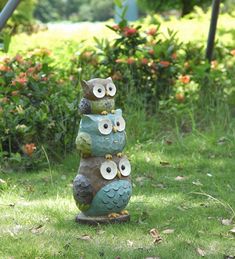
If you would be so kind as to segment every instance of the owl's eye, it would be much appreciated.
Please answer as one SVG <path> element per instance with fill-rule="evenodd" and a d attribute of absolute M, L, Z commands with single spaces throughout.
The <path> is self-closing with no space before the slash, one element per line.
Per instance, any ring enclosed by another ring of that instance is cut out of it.
<path fill-rule="evenodd" d="M 129 160 L 126 158 L 122 158 L 119 163 L 119 169 L 123 177 L 124 176 L 129 176 L 131 172 L 131 166 Z"/>
<path fill-rule="evenodd" d="M 106 161 L 102 163 L 100 168 L 100 172 L 103 178 L 107 180 L 111 180 L 115 178 L 117 174 L 117 167 L 115 162 L 111 161 Z"/>
<path fill-rule="evenodd" d="M 108 83 L 106 86 L 106 90 L 108 95 L 112 97 L 116 94 L 116 86 L 112 83 Z"/>
<path fill-rule="evenodd" d="M 124 121 L 123 117 L 118 117 L 115 122 L 115 126 L 116 125 L 118 131 L 120 132 L 124 130 L 125 130 L 125 119 Z"/>
<path fill-rule="evenodd" d="M 97 85 L 94 85 L 93 89 L 93 93 L 95 96 L 95 97 L 99 98 L 103 98 L 105 95 L 105 88 L 104 86 L 100 84 L 95 84 Z"/>
<path fill-rule="evenodd" d="M 102 119 L 98 124 L 98 128 L 100 133 L 104 135 L 107 135 L 111 133 L 112 131 L 112 122 L 108 119 Z"/>

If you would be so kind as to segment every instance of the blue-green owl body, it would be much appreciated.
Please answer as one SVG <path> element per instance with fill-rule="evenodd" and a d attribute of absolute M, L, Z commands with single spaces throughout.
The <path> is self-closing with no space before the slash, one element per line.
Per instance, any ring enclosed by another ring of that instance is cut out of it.
<path fill-rule="evenodd" d="M 127 205 L 131 196 L 132 190 L 131 184 L 129 181 L 125 180 L 116 180 L 118 181 L 114 181 L 109 184 L 105 186 L 97 192 L 88 210 L 83 212 L 86 216 L 99 216 L 106 215 L 112 213 L 117 213 L 122 211 Z"/>
<path fill-rule="evenodd" d="M 123 151 L 126 143 L 125 122 L 122 116 L 122 111 L 119 109 L 117 109 L 114 114 L 100 115 L 90 114 L 92 115 L 84 115 L 80 122 L 79 132 L 76 141 L 77 148 L 86 156 L 104 156 L 108 154 L 116 154 Z"/>

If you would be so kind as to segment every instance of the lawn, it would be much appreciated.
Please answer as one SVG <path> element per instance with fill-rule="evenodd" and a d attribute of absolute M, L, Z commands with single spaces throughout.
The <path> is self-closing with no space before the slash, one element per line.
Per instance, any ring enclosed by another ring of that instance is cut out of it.
<path fill-rule="evenodd" d="M 127 151 L 132 164 L 133 195 L 129 204 L 128 209 L 131 215 L 131 222 L 121 225 L 101 225 L 97 227 L 78 225 L 74 220 L 78 211 L 73 200 L 71 186 L 79 164 L 79 156 L 75 154 L 69 156 L 62 164 L 37 172 L 0 174 L 0 178 L 5 180 L 7 184 L 0 193 L 0 219 L 1 223 L 0 236 L 0 258 L 107 258 L 159 258 L 197 258 L 205 254 L 205 258 L 225 258 L 224 255 L 235 255 L 235 236 L 229 231 L 235 226 L 230 221 L 235 215 L 235 185 L 234 181 L 235 155 L 235 132 L 233 126 L 227 133 L 215 131 L 202 133 L 196 132 L 183 137 L 169 132 L 159 133 L 151 140 L 133 143 L 129 143 Z M 155 238 L 150 235 L 150 229 L 156 229 L 163 241 L 154 243 Z"/>

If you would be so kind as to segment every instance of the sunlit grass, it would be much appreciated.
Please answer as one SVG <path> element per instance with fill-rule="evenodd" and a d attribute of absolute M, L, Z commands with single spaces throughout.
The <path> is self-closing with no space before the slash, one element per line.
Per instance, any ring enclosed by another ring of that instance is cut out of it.
<path fill-rule="evenodd" d="M 176 136 L 169 145 L 164 140 L 165 138 L 129 145 L 128 151 L 132 165 L 133 195 L 128 207 L 131 217 L 131 222 L 127 224 L 92 227 L 75 224 L 74 218 L 78 212 L 72 197 L 71 183 L 76 173 L 79 163 L 77 155 L 69 156 L 62 165 L 54 166 L 52 172 L 53 186 L 47 169 L 39 172 L 0 174 L 0 178 L 4 179 L 8 184 L 7 188 L 0 193 L 0 219 L 1 223 L 0 236 L 0 257 L 31 258 L 39 257 L 46 258 L 64 257 L 69 258 L 115 258 L 119 256 L 123 258 L 144 258 L 148 256 L 159 256 L 163 258 L 198 258 L 197 248 L 202 248 L 208 258 L 221 258 L 225 255 L 234 255 L 234 236 L 228 232 L 234 225 L 225 226 L 221 224 L 221 219 L 230 219 L 233 215 L 227 204 L 234 208 L 235 204 L 234 166 L 235 148 L 235 138 L 233 132 L 223 136 L 230 140 L 218 145 L 218 140 L 221 136 L 220 132 L 216 134 L 212 133 L 196 134 L 180 139 Z M 163 240 L 160 244 L 154 244 L 153 239 L 149 233 L 152 228 L 157 228 Z M 217 200 L 212 200 L 205 196 L 197 194 L 198 192 L 213 195 Z M 172 234 L 163 234 L 165 229 L 174 229 Z M 159 163 L 164 160 L 170 163 L 164 166 Z M 176 180 L 177 175 L 184 178 Z"/>
<path fill-rule="evenodd" d="M 95 43 L 93 39 L 94 37 L 112 39 L 116 37 L 115 33 L 106 27 L 105 25 L 113 25 L 114 21 L 107 21 L 109 22 L 91 23 L 87 22 L 78 24 L 66 25 L 66 23 L 61 24 L 49 25 L 48 30 L 42 31 L 31 35 L 21 34 L 13 36 L 10 52 L 15 53 L 29 49 L 40 47 L 45 47 L 53 50 L 54 53 L 58 55 L 62 55 L 62 53 L 71 51 L 72 53 L 80 50 L 82 45 L 79 43 L 85 41 L 83 45 L 88 46 L 94 45 Z M 176 32 L 180 41 L 184 42 L 195 41 L 206 44 L 206 40 L 208 35 L 210 20 L 210 12 L 203 15 L 195 14 L 193 19 L 184 19 L 180 20 L 173 18 L 167 21 L 158 16 L 157 19 L 161 23 L 160 32 L 167 36 L 167 30 L 170 29 Z M 231 46 L 234 44 L 235 36 L 234 26 L 235 18 L 226 14 L 219 15 L 217 34 L 216 40 Z M 144 29 L 150 26 L 147 24 L 152 22 L 149 21 L 145 23 L 140 22 Z"/>

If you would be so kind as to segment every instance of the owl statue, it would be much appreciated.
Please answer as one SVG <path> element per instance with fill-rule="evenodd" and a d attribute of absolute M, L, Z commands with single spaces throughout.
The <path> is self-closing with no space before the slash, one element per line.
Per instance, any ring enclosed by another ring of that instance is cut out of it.
<path fill-rule="evenodd" d="M 113 112 L 115 108 L 115 104 L 114 97 L 116 93 L 116 88 L 113 82 L 111 77 L 110 77 L 106 79 L 95 78 L 88 81 L 83 80 L 82 83 L 84 98 L 82 98 L 80 102 L 79 107 L 80 114 L 106 114 L 110 112 Z"/>
<path fill-rule="evenodd" d="M 73 195 L 76 203 L 81 212 L 76 218 L 77 222 L 87 224 L 127 222 L 130 218 L 129 213 L 125 209 L 131 197 L 132 189 L 130 176 L 131 170 L 131 166 L 129 161 L 123 153 L 123 150 L 126 144 L 125 121 L 122 115 L 122 109 L 115 109 L 114 97 L 116 93 L 116 88 L 111 78 L 103 79 L 97 78 L 82 82 L 84 96 L 79 105 L 79 109 L 82 116 L 76 141 L 76 145 L 81 157 L 78 174 L 75 178 L 73 184 Z"/>
<path fill-rule="evenodd" d="M 126 143 L 125 122 L 122 116 L 122 112 L 120 109 L 116 109 L 113 114 L 101 115 L 86 114 L 82 118 L 80 122 L 79 132 L 76 139 L 76 143 L 77 149 L 82 153 L 82 157 L 97 156 L 106 156 L 111 158 L 112 155 L 116 155 L 121 156 L 121 153 L 124 148 Z"/>
<path fill-rule="evenodd" d="M 124 209 L 128 203 L 131 196 L 132 190 L 130 179 L 131 168 L 130 163 L 125 156 L 121 158 L 114 156 L 112 160 L 108 160 L 102 157 L 92 157 L 81 160 L 78 174 L 74 180 L 73 191 L 74 198 L 78 207 L 83 213 L 86 216 L 92 217 L 97 216 L 102 216 L 106 215 L 115 217 L 119 214 L 123 215 L 128 213 Z"/>

